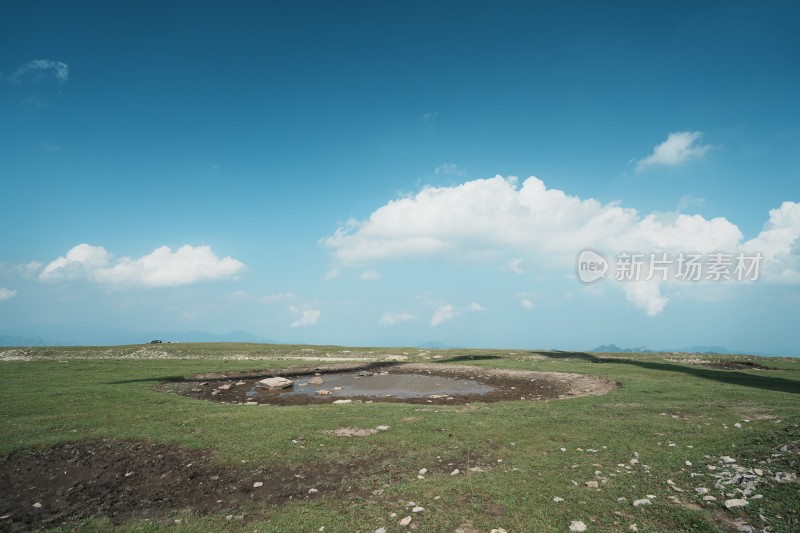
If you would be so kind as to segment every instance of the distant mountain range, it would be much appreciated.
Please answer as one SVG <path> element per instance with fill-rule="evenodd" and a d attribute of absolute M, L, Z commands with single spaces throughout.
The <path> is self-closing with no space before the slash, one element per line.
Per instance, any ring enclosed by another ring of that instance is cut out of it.
<path fill-rule="evenodd" d="M 242 331 L 236 331 L 223 334 L 217 334 L 200 331 L 179 332 L 171 331 L 131 331 L 90 324 L 71 324 L 64 325 L 18 328 L 0 331 L 0 346 L 16 347 L 23 346 L 80 346 L 141 344 L 148 343 L 152 340 L 161 340 L 165 342 L 234 342 L 257 343 L 272 343 L 272 340 Z"/>
<path fill-rule="evenodd" d="M 643 353 L 666 352 L 680 352 L 704 354 L 726 354 L 737 353 L 721 346 L 711 345 L 707 346 L 703 345 L 690 346 L 682 348 L 674 349 L 653 350 L 644 346 L 628 348 L 622 348 L 614 344 L 608 344 L 599 346 L 589 351 L 594 352 L 621 353 Z M 768 355 L 766 354 L 753 354 L 756 355 Z"/>

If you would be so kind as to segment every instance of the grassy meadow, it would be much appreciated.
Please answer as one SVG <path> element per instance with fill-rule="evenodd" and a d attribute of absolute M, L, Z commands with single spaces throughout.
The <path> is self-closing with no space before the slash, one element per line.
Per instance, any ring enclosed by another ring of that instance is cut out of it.
<path fill-rule="evenodd" d="M 684 354 L 577 354 L 515 350 L 428 350 L 241 344 L 167 344 L 161 345 L 72 348 L 0 348 L 0 458 L 17 450 L 49 447 L 62 442 L 96 438 L 139 439 L 212 451 L 219 461 L 249 468 L 264 465 L 318 465 L 321 470 L 357 463 L 359 467 L 339 480 L 359 496 L 343 497 L 340 491 L 274 505 L 251 503 L 232 520 L 228 513 L 200 515 L 184 508 L 153 521 L 135 520 L 112 528 L 121 531 L 225 531 L 372 532 L 384 527 L 386 531 L 479 532 L 563 532 L 581 521 L 588 531 L 735 531 L 743 524 L 778 532 L 800 531 L 800 483 L 773 481 L 772 474 L 800 471 L 800 359 Z M 444 365 L 454 362 L 484 367 L 591 374 L 611 378 L 620 385 L 609 394 L 544 401 L 519 401 L 430 406 L 395 403 L 255 407 L 197 400 L 158 389 L 162 383 L 203 373 L 259 370 L 356 360 L 383 361 L 396 357 Z M 726 494 L 713 486 L 722 455 L 734 458 L 739 466 L 762 469 L 765 474 L 745 507 L 726 509 Z M 105 531 L 113 527 L 101 516 L 63 524 L 62 531 Z M 366 437 L 342 438 L 322 432 L 343 427 L 373 428 L 382 424 L 391 428 Z M 728 369 L 702 365 L 704 361 L 756 362 L 770 369 Z M 705 487 L 718 501 L 705 503 L 696 487 Z M 406 515 L 413 517 L 408 527 L 398 524 Z M 462 471 L 457 475 L 447 473 L 451 463 Z M 633 501 L 648 498 L 651 504 L 634 506 Z M 412 514 L 409 501 L 425 509 Z M 422 468 L 433 471 L 418 479 Z"/>

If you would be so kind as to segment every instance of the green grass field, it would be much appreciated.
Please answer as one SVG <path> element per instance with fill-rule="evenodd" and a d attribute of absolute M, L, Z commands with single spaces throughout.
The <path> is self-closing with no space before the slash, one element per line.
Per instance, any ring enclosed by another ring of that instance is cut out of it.
<path fill-rule="evenodd" d="M 260 465 L 315 465 L 322 471 L 358 462 L 360 467 L 336 482 L 354 489 L 350 497 L 338 491 L 276 505 L 253 503 L 240 510 L 233 521 L 223 513 L 202 515 L 178 508 L 151 521 L 134 520 L 116 528 L 123 531 L 279 531 L 372 532 L 382 527 L 389 531 L 489 531 L 502 528 L 509 532 L 568 531 L 574 521 L 584 522 L 587 531 L 627 531 L 634 523 L 639 531 L 737 531 L 736 520 L 768 531 L 800 531 L 800 483 L 774 481 L 776 472 L 800 472 L 800 359 L 677 354 L 600 354 L 595 358 L 527 351 L 391 349 L 227 344 L 167 344 L 154 346 L 0 349 L 0 457 L 22 449 L 46 448 L 63 442 L 94 438 L 138 439 L 208 450 L 221 462 L 254 468 Z M 486 367 L 593 374 L 614 379 L 621 385 L 609 394 L 544 401 L 521 401 L 449 406 L 376 403 L 284 407 L 231 405 L 199 400 L 155 390 L 163 382 L 208 372 L 257 370 L 312 364 L 321 366 L 343 358 L 381 360 L 393 356 L 445 365 L 462 356 L 495 356 L 466 363 Z M 725 509 L 726 493 L 713 487 L 721 456 L 731 456 L 740 466 L 764 471 L 745 508 Z M 392 429 L 361 438 L 340 438 L 322 432 L 342 427 L 374 428 L 382 424 Z M 63 531 L 105 531 L 113 526 L 101 516 L 64 524 Z M 724 369 L 697 364 L 705 360 L 755 361 L 771 369 Z M 705 503 L 696 488 L 705 486 L 718 501 Z M 448 463 L 463 467 L 459 476 L 445 473 Z M 652 504 L 635 507 L 631 502 L 648 497 Z M 405 516 L 413 516 L 409 527 L 397 524 Z M 422 467 L 434 471 L 420 479 L 416 476 Z M 408 501 L 425 508 L 412 514 Z M 598 490 L 585 486 L 588 481 L 598 481 Z"/>

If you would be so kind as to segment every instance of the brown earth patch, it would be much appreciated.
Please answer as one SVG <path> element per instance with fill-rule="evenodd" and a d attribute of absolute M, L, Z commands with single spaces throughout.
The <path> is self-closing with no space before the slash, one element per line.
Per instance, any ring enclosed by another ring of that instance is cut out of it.
<path fill-rule="evenodd" d="M 268 394 L 262 393 L 256 398 L 247 397 L 247 392 L 253 389 L 255 382 L 264 378 L 279 376 L 297 380 L 320 373 L 324 379 L 324 373 L 370 371 L 379 371 L 391 374 L 420 374 L 473 380 L 494 387 L 493 391 L 481 394 L 468 394 L 406 398 L 378 396 L 345 396 L 356 401 L 448 405 L 454 405 L 475 402 L 491 402 L 521 400 L 550 400 L 581 396 L 606 394 L 618 386 L 615 382 L 606 378 L 582 374 L 496 369 L 460 365 L 424 364 L 417 363 L 407 364 L 384 363 L 369 365 L 332 365 L 324 367 L 298 367 L 275 370 L 205 374 L 177 382 L 167 382 L 158 387 L 160 391 L 173 392 L 199 399 L 238 404 L 304 405 L 315 404 L 329 404 L 338 398 L 310 395 L 285 395 L 278 391 Z"/>
<path fill-rule="evenodd" d="M 316 462 L 312 465 L 293 468 L 285 465 L 263 465 L 248 469 L 242 466 L 219 463 L 209 452 L 188 449 L 174 445 L 156 444 L 143 441 L 91 440 L 66 443 L 44 450 L 14 452 L 0 459 L 0 532 L 12 532 L 54 527 L 94 516 L 104 516 L 117 525 L 133 519 L 168 520 L 178 512 L 187 510 L 198 514 L 217 513 L 235 513 L 250 503 L 278 504 L 291 500 L 334 495 L 338 497 L 359 496 L 343 481 L 376 470 L 374 459 L 362 464 L 327 465 Z M 310 488 L 317 488 L 319 493 L 309 494 Z"/>

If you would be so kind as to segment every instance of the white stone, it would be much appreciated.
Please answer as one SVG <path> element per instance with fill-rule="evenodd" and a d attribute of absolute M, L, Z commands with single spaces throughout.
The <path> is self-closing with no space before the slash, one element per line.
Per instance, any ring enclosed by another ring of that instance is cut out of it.
<path fill-rule="evenodd" d="M 258 488 L 262 487 L 264 483 L 262 482 L 254 482 L 253 486 L 254 488 Z"/>
<path fill-rule="evenodd" d="M 633 501 L 633 505 L 636 507 L 644 505 L 651 505 L 651 500 L 644 498 L 646 499 L 641 499 Z"/>
<path fill-rule="evenodd" d="M 573 532 L 582 532 L 587 530 L 587 528 L 586 524 L 582 521 L 572 521 L 569 527 L 569 530 Z"/>
<path fill-rule="evenodd" d="M 449 474 L 452 476 L 454 476 L 460 474 L 460 473 L 459 469 L 455 469 Z"/>
<path fill-rule="evenodd" d="M 292 386 L 294 382 L 286 378 L 280 377 L 272 377 L 261 380 L 256 383 L 256 387 L 274 389 L 280 389 L 287 388 Z"/>
<path fill-rule="evenodd" d="M 341 400 L 336 400 L 332 403 L 335 404 L 347 404 L 352 403 L 352 400 L 350 399 L 339 399 Z"/>
<path fill-rule="evenodd" d="M 313 495 L 313 494 L 317 494 L 319 492 L 318 489 L 314 488 L 310 488 L 312 489 L 309 489 L 308 494 Z"/>
<path fill-rule="evenodd" d="M 386 533 L 386 529 L 382 527 L 375 530 L 374 533 Z"/>
<path fill-rule="evenodd" d="M 744 499 L 730 499 L 725 501 L 724 505 L 727 509 L 742 507 L 748 505 L 748 501 Z"/>
<path fill-rule="evenodd" d="M 705 495 L 707 496 L 703 496 L 703 501 L 712 502 L 716 501 L 717 499 L 717 498 L 711 495 Z"/>
<path fill-rule="evenodd" d="M 553 500 L 555 502 L 563 502 L 564 500 L 563 498 L 559 497 L 554 497 Z"/>
<path fill-rule="evenodd" d="M 390 426 L 384 425 L 378 425 L 380 426 L 376 426 L 375 430 L 376 429 L 379 431 L 386 431 L 390 429 Z"/>
<path fill-rule="evenodd" d="M 404 526 L 405 526 L 409 525 L 412 520 L 412 518 L 411 516 L 407 516 L 399 521 L 399 525 Z"/>
<path fill-rule="evenodd" d="M 428 472 L 427 468 L 423 468 L 419 470 L 418 474 L 422 476 L 423 476 Z"/>
<path fill-rule="evenodd" d="M 424 507 L 419 506 L 415 506 L 412 510 L 413 513 L 419 513 L 423 511 L 424 511 Z"/>
<path fill-rule="evenodd" d="M 42 504 L 38 502 L 37 502 L 33 504 L 33 507 L 38 509 L 42 507 Z"/>

